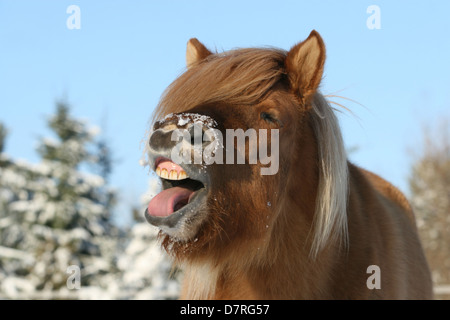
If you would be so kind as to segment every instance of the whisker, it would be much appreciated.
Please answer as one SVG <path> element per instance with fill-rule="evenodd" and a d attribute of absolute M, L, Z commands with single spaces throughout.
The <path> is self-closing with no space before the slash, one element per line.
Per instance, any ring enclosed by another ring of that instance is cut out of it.
<path fill-rule="evenodd" d="M 340 108 L 332 107 L 331 107 L 333 110 L 342 114 L 346 114 L 345 113 L 344 111 L 348 112 L 350 115 L 356 119 L 360 127 L 363 128 L 362 121 L 362 119 L 354 112 L 351 109 L 340 103 L 332 100 L 328 98 L 337 98 L 346 100 L 358 105 L 362 107 L 371 113 L 369 108 L 355 100 L 339 95 L 337 95 L 334 93 L 331 94 L 323 95 L 328 103 L 331 104 L 338 106 Z M 344 89 L 341 90 L 335 93 L 337 93 L 344 90 Z"/>
<path fill-rule="evenodd" d="M 369 110 L 366 106 L 362 104 L 357 101 L 350 98 L 338 95 L 332 94 L 326 94 L 328 95 L 323 95 L 327 98 L 329 97 L 334 98 L 338 98 L 346 100 L 359 105 L 367 110 Z"/>
<path fill-rule="evenodd" d="M 361 118 L 352 111 L 352 110 L 345 106 L 337 102 L 329 100 L 327 100 L 327 102 L 338 106 L 340 107 L 351 114 L 351 115 L 359 120 L 361 120 Z M 344 114 L 344 112 L 340 109 L 332 107 L 333 110 L 338 112 L 342 114 Z"/>

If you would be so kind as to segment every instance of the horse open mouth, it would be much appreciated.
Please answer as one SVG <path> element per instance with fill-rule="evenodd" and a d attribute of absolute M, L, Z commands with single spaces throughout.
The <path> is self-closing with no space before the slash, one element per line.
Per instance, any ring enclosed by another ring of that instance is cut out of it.
<path fill-rule="evenodd" d="M 163 190 L 154 197 L 150 202 L 145 213 L 145 217 L 150 224 L 161 227 L 165 232 L 169 228 L 176 228 L 181 220 L 185 220 L 194 216 L 206 202 L 207 191 L 204 176 L 200 172 L 196 172 L 188 165 L 182 167 L 169 159 L 160 157 L 155 162 L 155 172 L 161 178 Z"/>

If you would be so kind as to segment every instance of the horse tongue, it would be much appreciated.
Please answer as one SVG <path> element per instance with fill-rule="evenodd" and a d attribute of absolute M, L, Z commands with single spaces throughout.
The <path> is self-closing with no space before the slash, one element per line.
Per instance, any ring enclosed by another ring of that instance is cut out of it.
<path fill-rule="evenodd" d="M 149 214 L 153 216 L 160 217 L 165 217 L 170 215 L 184 205 L 188 203 L 189 197 L 195 192 L 186 188 L 178 187 L 173 187 L 168 189 L 164 190 L 155 196 L 150 202 L 147 209 Z"/>

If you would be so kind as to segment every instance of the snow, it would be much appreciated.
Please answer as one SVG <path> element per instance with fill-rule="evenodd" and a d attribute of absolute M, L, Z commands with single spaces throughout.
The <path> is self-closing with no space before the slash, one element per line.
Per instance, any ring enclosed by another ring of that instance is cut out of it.
<path fill-rule="evenodd" d="M 15 298 L 24 294 L 28 294 L 32 293 L 35 289 L 32 283 L 23 278 L 12 276 L 13 277 L 8 277 L 2 280 L 0 287 L 1 292 L 1 296 Z"/>
<path fill-rule="evenodd" d="M 20 250 L 18 250 L 6 247 L 0 246 L 0 257 L 3 259 L 17 259 L 26 261 L 31 262 L 35 261 L 34 260 L 33 256 L 27 253 Z"/>
<path fill-rule="evenodd" d="M 178 119 L 177 126 L 182 127 L 189 123 L 199 124 L 202 125 L 206 126 L 206 128 L 212 128 L 217 126 L 217 122 L 212 118 L 206 115 L 202 115 L 197 113 L 183 113 L 175 114 L 171 113 L 167 115 L 166 115 L 162 121 L 159 122 L 165 121 L 169 119 L 176 118 Z"/>
<path fill-rule="evenodd" d="M 139 161 L 139 165 L 143 167 L 147 166 L 148 165 L 148 161 L 145 159 L 140 159 Z"/>
<path fill-rule="evenodd" d="M 131 232 L 132 239 L 125 251 L 118 261 L 118 265 L 119 269 L 124 271 L 122 279 L 123 283 L 126 284 L 125 289 L 137 291 L 135 299 L 174 299 L 178 297 L 179 287 L 177 280 L 169 280 L 169 275 L 171 271 L 171 263 L 167 256 L 162 252 L 160 246 L 156 241 L 156 237 L 158 230 L 146 223 L 135 224 Z"/>
<path fill-rule="evenodd" d="M 94 137 L 100 134 L 101 130 L 100 127 L 96 126 L 92 126 L 87 129 L 87 133 L 92 137 Z"/>
<path fill-rule="evenodd" d="M 180 117 L 178 122 L 177 125 L 179 126 L 183 126 L 190 122 L 189 118 L 184 118 L 184 119 Z"/>

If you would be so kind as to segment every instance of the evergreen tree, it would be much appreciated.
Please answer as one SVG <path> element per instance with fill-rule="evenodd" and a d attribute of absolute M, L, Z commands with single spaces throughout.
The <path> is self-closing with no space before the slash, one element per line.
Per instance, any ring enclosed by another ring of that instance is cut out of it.
<path fill-rule="evenodd" d="M 55 114 L 47 120 L 54 137 L 40 139 L 38 151 L 42 159 L 38 165 L 12 159 L 5 153 L 0 152 L 0 299 L 4 298 L 37 299 L 66 298 L 77 299 L 102 298 L 125 299 L 176 299 L 179 293 L 179 272 L 172 269 L 170 261 L 157 242 L 157 229 L 143 221 L 143 208 L 133 208 L 135 223 L 125 235 L 125 230 L 118 230 L 111 223 L 111 213 L 115 200 L 115 194 L 106 183 L 112 168 L 112 158 L 107 140 L 96 138 L 96 131 L 70 115 L 70 109 L 66 103 L 58 103 Z M 80 290 L 70 290 L 67 286 L 69 266 L 80 267 Z M 149 191 L 141 201 L 146 205 L 160 187 L 159 181 L 151 178 Z M 0 124 L 0 151 L 4 150 L 6 128 Z M 97 174 L 88 173 L 87 169 Z"/>
<path fill-rule="evenodd" d="M 109 158 L 108 154 L 99 155 L 98 143 L 95 139 L 95 130 L 90 129 L 85 123 L 72 117 L 67 103 L 59 102 L 55 113 L 48 121 L 48 125 L 57 139 L 41 139 L 38 149 L 43 161 L 36 165 L 11 160 L 3 153 L 0 160 L 0 293 L 10 298 L 57 297 L 66 297 L 57 294 L 64 294 L 68 297 L 82 298 L 89 296 L 89 288 L 105 288 L 115 281 L 115 258 L 118 232 L 111 222 L 111 212 L 115 198 L 114 192 L 108 188 L 105 179 L 100 176 L 83 171 L 88 165 L 97 162 L 100 172 L 105 164 L 99 161 L 100 157 Z M 70 291 L 66 285 L 68 276 L 67 270 L 70 265 L 80 267 L 81 290 Z"/>

